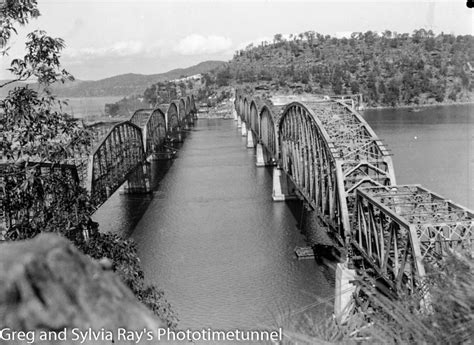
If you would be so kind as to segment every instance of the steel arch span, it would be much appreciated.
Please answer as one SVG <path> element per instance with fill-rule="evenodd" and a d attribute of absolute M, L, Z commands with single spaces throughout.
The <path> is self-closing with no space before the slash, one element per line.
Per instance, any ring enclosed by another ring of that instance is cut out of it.
<path fill-rule="evenodd" d="M 86 187 L 90 194 L 96 207 L 100 206 L 113 193 L 134 173 L 138 170 L 143 170 L 142 168 L 146 158 L 143 143 L 143 139 L 141 129 L 136 125 L 128 121 L 114 125 L 92 152 L 89 159 L 88 172 Z"/>
<path fill-rule="evenodd" d="M 258 120 L 259 124 L 259 140 L 267 150 L 273 158 L 277 158 L 277 128 L 274 120 L 274 116 L 272 110 L 265 104 L 261 109 Z"/>
<path fill-rule="evenodd" d="M 183 129 L 186 125 L 187 118 L 186 109 L 186 102 L 185 98 L 180 98 L 178 102 L 178 106 L 179 122 L 180 125 Z"/>
<path fill-rule="evenodd" d="M 190 98 L 190 111 L 194 118 L 194 116 L 195 116 L 197 112 L 197 108 L 195 102 L 194 95 L 191 95 Z"/>
<path fill-rule="evenodd" d="M 191 103 L 191 96 L 187 94 L 185 104 L 185 110 L 186 116 L 188 119 L 192 112 Z"/>
<path fill-rule="evenodd" d="M 166 112 L 166 116 L 167 132 L 170 134 L 175 134 L 180 131 L 179 130 L 180 125 L 179 120 L 178 106 L 177 105 L 175 101 L 173 101 L 168 107 Z"/>
<path fill-rule="evenodd" d="M 250 102 L 249 111 L 249 122 L 250 128 L 257 137 L 261 136 L 260 135 L 259 120 L 258 112 L 259 114 L 258 100 L 254 99 L 253 98 Z"/>
<path fill-rule="evenodd" d="M 130 119 L 130 122 L 136 125 L 142 129 L 143 143 L 147 157 L 159 151 L 166 139 L 166 117 L 164 112 L 159 108 L 154 109 L 140 109 L 135 112 Z"/>
<path fill-rule="evenodd" d="M 243 103 L 243 117 L 242 119 L 248 126 L 249 122 L 249 98 L 247 97 L 245 97 Z"/>
<path fill-rule="evenodd" d="M 346 245 L 351 233 L 351 223 L 354 210 L 356 188 L 367 186 L 384 186 L 395 184 L 395 177 L 391 158 L 385 147 L 362 117 L 344 104 L 337 102 L 314 102 L 310 103 L 292 102 L 286 106 L 278 123 L 280 156 L 279 163 L 303 196 L 315 210 L 317 215 L 338 239 L 342 245 Z"/>

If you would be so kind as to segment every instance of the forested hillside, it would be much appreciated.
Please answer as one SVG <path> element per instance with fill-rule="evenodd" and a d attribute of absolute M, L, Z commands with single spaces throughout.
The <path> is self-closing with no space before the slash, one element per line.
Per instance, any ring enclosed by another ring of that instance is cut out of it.
<path fill-rule="evenodd" d="M 474 99 L 472 91 L 474 81 L 472 77 L 472 63 L 474 59 L 474 37 L 469 35 L 457 36 L 446 34 L 434 35 L 431 30 L 419 29 L 410 34 L 399 34 L 388 30 L 380 34 L 370 31 L 363 33 L 353 33 L 350 38 L 337 38 L 326 36 L 310 31 L 284 39 L 281 34 L 275 35 L 273 42 L 263 42 L 257 46 L 249 45 L 243 50 L 238 51 L 229 63 L 214 73 L 215 82 L 220 86 L 236 83 L 258 83 L 267 82 L 274 88 L 286 88 L 294 92 L 303 91 L 308 92 L 338 94 L 362 93 L 365 101 L 369 106 L 392 106 L 429 104 L 443 102 L 453 102 L 470 101 Z"/>
<path fill-rule="evenodd" d="M 52 87 L 54 93 L 61 97 L 93 97 L 116 96 L 128 96 L 142 94 L 149 85 L 155 83 L 208 72 L 225 64 L 221 61 L 205 61 L 191 67 L 174 69 L 165 73 L 148 75 L 135 74 L 129 73 L 95 81 L 83 81 L 81 80 L 69 81 L 64 84 L 56 85 Z M 24 86 L 24 83 L 16 82 L 0 90 L 0 96 L 6 96 L 10 90 L 17 86 Z M 38 86 L 32 85 L 33 89 Z M 7 81 L 0 81 L 0 84 Z"/>

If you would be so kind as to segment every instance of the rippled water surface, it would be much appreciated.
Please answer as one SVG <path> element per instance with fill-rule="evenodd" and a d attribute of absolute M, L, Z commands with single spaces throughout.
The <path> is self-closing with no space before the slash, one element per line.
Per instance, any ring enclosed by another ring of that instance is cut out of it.
<path fill-rule="evenodd" d="M 377 134 L 388 146 L 392 150 L 396 176 L 398 184 L 420 184 L 454 201 L 470 208 L 474 208 L 474 105 L 458 105 L 456 106 L 444 106 L 429 108 L 423 108 L 418 112 L 411 112 L 405 109 L 395 110 L 374 110 L 366 111 L 364 115 L 366 119 Z"/>
<path fill-rule="evenodd" d="M 254 150 L 245 148 L 245 140 L 238 132 L 233 120 L 201 120 L 188 136 L 175 161 L 159 185 L 134 230 L 132 236 L 137 242 L 146 277 L 165 291 L 167 297 L 180 316 L 180 327 L 202 328 L 207 327 L 230 329 L 235 327 L 254 328 L 260 325 L 274 325 L 279 313 L 299 315 L 304 311 L 319 315 L 326 309 L 318 303 L 318 299 L 333 298 L 333 282 L 326 270 L 310 260 L 298 261 L 294 258 L 293 249 L 298 244 L 304 244 L 304 240 L 297 227 L 299 204 L 273 203 L 271 196 L 272 178 L 270 169 L 255 167 Z M 137 200 L 124 200 L 128 196 L 113 196 L 117 200 L 108 204 L 101 217 L 108 219 L 111 227 L 116 229 L 121 217 L 112 215 L 120 209 L 128 209 Z M 133 212 L 126 210 L 125 222 L 133 223 Z"/>

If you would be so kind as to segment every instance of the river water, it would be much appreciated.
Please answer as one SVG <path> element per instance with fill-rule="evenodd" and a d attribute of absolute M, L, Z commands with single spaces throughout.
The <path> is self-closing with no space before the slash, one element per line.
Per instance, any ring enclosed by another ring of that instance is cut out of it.
<path fill-rule="evenodd" d="M 135 239 L 147 280 L 163 289 L 167 298 L 179 315 L 181 328 L 200 329 L 210 327 L 217 329 L 273 327 L 277 324 L 287 326 L 287 321 L 280 321 L 282 315 L 298 323 L 306 312 L 313 317 L 321 317 L 331 312 L 334 287 L 333 276 L 329 270 L 309 260 L 297 261 L 293 253 L 294 247 L 305 242 L 297 227 L 300 211 L 299 203 L 274 203 L 271 198 L 272 178 L 270 168 L 256 168 L 254 151 L 245 148 L 245 140 L 237 130 L 234 121 L 218 119 L 200 119 L 194 129 L 189 133 L 174 162 L 159 166 L 153 195 L 144 196 L 114 195 L 95 215 L 103 230 L 124 233 Z M 364 117 L 392 151 L 398 183 L 419 183 L 465 206 L 474 207 L 473 179 L 474 175 L 472 152 L 474 129 L 472 106 L 451 106 L 426 109 L 416 113 L 405 110 L 373 110 L 365 112 Z"/>
<path fill-rule="evenodd" d="M 376 133 L 388 146 L 392 150 L 397 184 L 420 184 L 455 202 L 474 210 L 474 105 L 454 105 L 428 108 L 423 108 L 418 112 L 411 112 L 406 109 L 392 110 L 374 110 L 366 111 L 364 116 Z"/>

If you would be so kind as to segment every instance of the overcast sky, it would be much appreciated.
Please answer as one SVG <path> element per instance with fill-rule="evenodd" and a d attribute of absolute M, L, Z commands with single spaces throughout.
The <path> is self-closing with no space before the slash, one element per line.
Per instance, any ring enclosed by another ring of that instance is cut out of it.
<path fill-rule="evenodd" d="M 424 28 L 439 32 L 459 34 L 473 34 L 473 10 L 466 7 L 464 0 L 425 1 L 417 0 L 395 2 L 380 0 L 370 2 L 352 1 L 285 1 L 265 0 L 239 1 L 223 0 L 217 1 L 109 0 L 38 0 L 42 16 L 19 31 L 19 36 L 11 40 L 12 49 L 9 58 L 2 57 L 0 80 L 8 78 L 5 69 L 12 58 L 22 53 L 22 42 L 25 34 L 35 29 L 44 29 L 51 35 L 65 39 L 67 46 L 63 54 L 62 63 L 77 79 L 94 80 L 125 73 L 153 74 L 167 71 L 174 68 L 185 67 L 207 60 L 230 60 L 235 51 L 252 42 L 271 40 L 276 33 L 289 34 L 313 30 L 322 34 L 339 35 L 349 32 L 382 31 L 387 30 L 412 33 L 414 29 Z"/>

